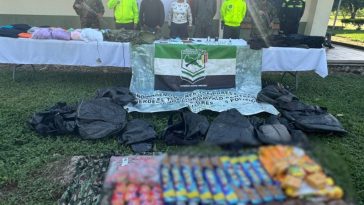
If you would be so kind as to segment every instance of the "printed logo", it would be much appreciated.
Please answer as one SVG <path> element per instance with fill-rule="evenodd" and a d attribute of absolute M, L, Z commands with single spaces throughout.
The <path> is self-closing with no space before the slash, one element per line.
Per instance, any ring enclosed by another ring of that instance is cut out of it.
<path fill-rule="evenodd" d="M 199 81 L 205 79 L 206 75 L 205 70 L 205 64 L 207 63 L 208 59 L 208 54 L 205 50 L 199 49 L 186 49 L 181 51 L 181 79 L 186 81 L 192 84 L 194 84 Z"/>

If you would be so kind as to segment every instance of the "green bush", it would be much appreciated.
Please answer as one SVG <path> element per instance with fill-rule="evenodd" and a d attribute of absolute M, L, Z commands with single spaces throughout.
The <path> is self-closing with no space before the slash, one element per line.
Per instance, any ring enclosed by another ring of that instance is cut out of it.
<path fill-rule="evenodd" d="M 342 23 L 346 24 L 349 23 L 354 25 L 357 26 L 357 30 L 361 30 L 361 26 L 364 25 L 364 19 L 342 19 L 342 21 L 341 19 Z"/>

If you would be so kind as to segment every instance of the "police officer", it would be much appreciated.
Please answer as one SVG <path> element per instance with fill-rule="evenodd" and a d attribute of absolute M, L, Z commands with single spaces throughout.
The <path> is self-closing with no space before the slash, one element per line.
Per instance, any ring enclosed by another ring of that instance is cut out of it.
<path fill-rule="evenodd" d="M 73 7 L 76 12 L 80 17 L 81 24 L 81 28 L 100 28 L 100 20 L 102 17 L 104 13 L 104 7 L 101 0 L 75 0 Z"/>
<path fill-rule="evenodd" d="M 114 10 L 115 24 L 116 29 L 121 29 L 121 28 L 129 30 L 134 30 L 136 29 L 139 22 L 139 12 L 137 2 L 136 0 L 108 0 L 107 7 Z"/>
<path fill-rule="evenodd" d="M 247 8 L 245 0 L 224 0 L 220 10 L 221 18 L 223 26 L 223 38 L 226 39 L 238 39 L 240 36 L 240 26 L 244 19 L 246 12 Z"/>
<path fill-rule="evenodd" d="M 287 35 L 290 34 L 297 34 L 298 32 L 299 23 L 304 11 L 305 5 L 305 0 L 283 0 L 279 18 L 280 20 L 280 27 L 282 32 Z"/>

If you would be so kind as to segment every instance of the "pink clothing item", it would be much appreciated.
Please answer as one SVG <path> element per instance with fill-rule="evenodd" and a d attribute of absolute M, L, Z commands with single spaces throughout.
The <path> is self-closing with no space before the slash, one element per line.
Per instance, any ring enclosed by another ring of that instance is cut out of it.
<path fill-rule="evenodd" d="M 78 29 L 71 32 L 71 40 L 82 40 L 81 37 L 81 30 Z"/>

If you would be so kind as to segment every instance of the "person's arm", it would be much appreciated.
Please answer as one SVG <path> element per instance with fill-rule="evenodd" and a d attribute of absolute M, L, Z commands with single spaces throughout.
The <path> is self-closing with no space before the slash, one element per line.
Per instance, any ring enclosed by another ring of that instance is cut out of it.
<path fill-rule="evenodd" d="M 168 24 L 170 27 L 173 20 L 173 2 L 170 7 L 169 13 L 168 16 Z"/>
<path fill-rule="evenodd" d="M 220 9 L 220 19 L 223 23 L 224 22 L 224 18 L 226 10 L 225 1 L 223 1 L 223 2 Z"/>
<path fill-rule="evenodd" d="M 193 22 L 194 26 L 196 23 L 196 19 L 198 8 L 198 1 L 200 0 L 193 0 L 192 3 L 192 7 L 191 11 L 192 10 Z"/>
<path fill-rule="evenodd" d="M 116 5 L 118 4 L 120 0 L 108 0 L 108 1 L 107 5 L 109 9 L 115 9 Z"/>
<path fill-rule="evenodd" d="M 81 16 L 82 14 L 82 9 L 83 5 L 82 4 L 82 0 L 75 0 L 74 5 L 73 3 L 73 7 L 77 15 Z"/>
<path fill-rule="evenodd" d="M 100 14 L 104 15 L 105 11 L 105 9 L 102 1 L 100 0 L 99 2 Z"/>
<path fill-rule="evenodd" d="M 241 12 L 242 16 L 241 20 L 242 18 L 242 22 L 240 23 L 242 23 L 246 14 L 247 9 L 247 5 L 245 0 L 244 0 L 240 3 L 242 3 L 242 14 Z"/>
<path fill-rule="evenodd" d="M 141 2 L 139 14 L 139 18 L 140 26 L 143 27 L 145 22 L 144 21 L 144 12 L 145 8 L 144 10 L 145 5 L 143 4 L 145 4 L 145 0 L 144 0 Z"/>
<path fill-rule="evenodd" d="M 101 17 L 102 17 L 105 11 L 104 8 L 103 4 L 101 0 L 97 0 L 96 5 L 97 3 L 96 7 L 97 9 L 96 14 Z"/>
<path fill-rule="evenodd" d="M 188 21 L 190 28 L 192 25 L 192 20 L 193 22 L 192 16 L 191 9 L 188 3 L 186 4 L 188 5 L 187 14 Z"/>
<path fill-rule="evenodd" d="M 212 3 L 213 9 L 213 14 L 212 18 L 216 15 L 217 5 L 217 0 L 211 0 L 214 2 Z"/>
<path fill-rule="evenodd" d="M 164 6 L 162 2 L 160 0 L 159 2 L 159 9 L 160 13 L 159 11 L 160 15 L 159 22 L 159 27 L 161 28 L 163 26 L 165 19 L 165 15 Z"/>
<path fill-rule="evenodd" d="M 137 2 L 136 0 L 133 0 L 132 10 L 133 10 L 134 17 L 133 21 L 134 23 L 134 27 L 138 24 L 139 20 L 139 14 Z"/>

